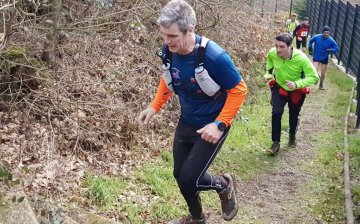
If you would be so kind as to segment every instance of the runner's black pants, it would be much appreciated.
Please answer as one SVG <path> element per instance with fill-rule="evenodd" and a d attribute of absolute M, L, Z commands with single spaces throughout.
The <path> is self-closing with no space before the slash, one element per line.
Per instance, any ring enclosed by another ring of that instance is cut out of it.
<path fill-rule="evenodd" d="M 180 120 L 175 133 L 173 145 L 174 171 L 174 176 L 178 184 L 180 190 L 189 208 L 189 211 L 193 218 L 198 219 L 202 218 L 202 206 L 199 191 L 216 190 L 218 192 L 227 187 L 227 182 L 223 177 L 210 174 L 207 170 L 213 161 L 219 151 L 227 136 L 229 128 L 225 130 L 223 135 L 217 144 L 212 144 L 201 139 L 200 135 L 196 132 L 199 128 L 191 126 L 181 121 Z"/>
<path fill-rule="evenodd" d="M 290 91 L 288 96 L 284 96 L 279 94 L 279 87 L 275 86 L 272 90 L 272 95 L 271 99 L 272 107 L 272 141 L 280 142 L 281 134 L 281 121 L 284 110 L 286 103 L 288 103 L 289 113 L 289 129 L 290 127 L 289 134 L 291 135 L 295 135 L 297 130 L 299 119 L 299 115 L 306 96 L 305 93 L 303 96 L 297 104 L 294 104 L 290 98 Z"/>

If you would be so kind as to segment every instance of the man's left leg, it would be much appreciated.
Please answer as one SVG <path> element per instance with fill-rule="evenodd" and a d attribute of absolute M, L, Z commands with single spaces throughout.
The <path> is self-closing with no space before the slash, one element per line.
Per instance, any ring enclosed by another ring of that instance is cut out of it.
<path fill-rule="evenodd" d="M 301 98 L 298 102 L 294 103 L 293 100 L 290 99 L 288 103 L 289 111 L 289 128 L 290 126 L 289 135 L 289 139 L 288 146 L 292 147 L 296 147 L 296 133 L 298 128 L 299 122 L 299 116 L 301 109 L 302 106 L 306 97 L 305 93 L 304 95 L 303 93 Z"/>
<path fill-rule="evenodd" d="M 319 89 L 323 90 L 324 88 L 323 86 L 326 75 L 327 65 L 327 63 L 320 63 L 321 71 L 320 84 Z"/>

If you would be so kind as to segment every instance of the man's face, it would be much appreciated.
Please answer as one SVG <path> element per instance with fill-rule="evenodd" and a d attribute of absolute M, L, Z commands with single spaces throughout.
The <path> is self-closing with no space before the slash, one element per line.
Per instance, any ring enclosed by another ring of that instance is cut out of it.
<path fill-rule="evenodd" d="M 330 31 L 324 31 L 323 34 L 323 38 L 325 39 L 329 37 L 330 33 Z"/>
<path fill-rule="evenodd" d="M 291 16 L 291 21 L 295 22 L 294 21 L 296 20 L 296 16 Z"/>
<path fill-rule="evenodd" d="M 174 53 L 177 53 L 181 54 L 185 52 L 186 54 L 186 47 L 188 44 L 189 36 L 191 32 L 192 31 L 188 31 L 185 35 L 184 33 L 180 31 L 179 26 L 174 23 L 168 27 L 166 27 L 160 26 L 160 32 L 162 35 L 164 42 L 164 43 L 168 45 L 170 51 Z"/>
<path fill-rule="evenodd" d="M 277 51 L 277 55 L 282 58 L 285 59 L 286 59 L 290 56 L 291 50 L 290 52 L 291 46 L 292 45 L 288 46 L 287 45 L 285 42 L 276 40 L 275 42 L 275 46 Z"/>

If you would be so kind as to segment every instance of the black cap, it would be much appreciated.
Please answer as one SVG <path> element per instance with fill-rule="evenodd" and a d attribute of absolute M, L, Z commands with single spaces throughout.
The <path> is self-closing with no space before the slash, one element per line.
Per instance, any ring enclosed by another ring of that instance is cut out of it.
<path fill-rule="evenodd" d="M 331 32 L 331 28 L 330 27 L 326 25 L 326 26 L 323 27 L 322 32 L 323 34 L 326 30 L 327 31 Z"/>

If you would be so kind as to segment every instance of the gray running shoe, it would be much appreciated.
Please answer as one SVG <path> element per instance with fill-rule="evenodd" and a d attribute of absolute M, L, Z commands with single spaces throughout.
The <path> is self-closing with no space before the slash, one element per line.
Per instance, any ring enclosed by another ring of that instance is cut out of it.
<path fill-rule="evenodd" d="M 288 146 L 294 148 L 296 147 L 296 139 L 295 135 L 291 135 L 290 133 L 289 138 Z"/>
<path fill-rule="evenodd" d="M 228 187 L 219 192 L 219 196 L 221 201 L 222 213 L 223 219 L 227 221 L 229 221 L 233 219 L 237 213 L 238 211 L 238 206 L 236 196 L 236 181 L 233 175 L 228 174 L 224 174 L 223 176 L 228 182 Z"/>
<path fill-rule="evenodd" d="M 280 148 L 280 143 L 275 141 L 274 141 L 271 146 L 270 151 L 271 154 L 274 155 L 275 155 L 279 152 Z"/>

